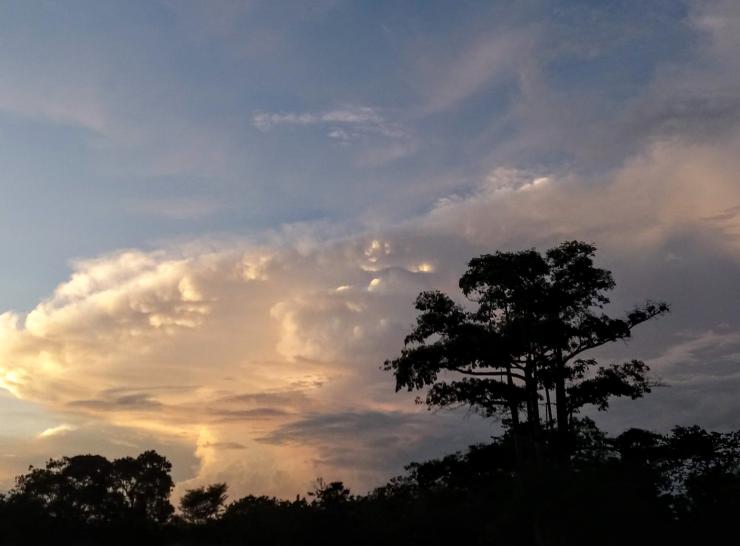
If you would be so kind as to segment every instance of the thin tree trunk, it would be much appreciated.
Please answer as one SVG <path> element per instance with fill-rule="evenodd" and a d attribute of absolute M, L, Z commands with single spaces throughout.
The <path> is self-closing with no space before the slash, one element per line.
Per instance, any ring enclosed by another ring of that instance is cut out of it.
<path fill-rule="evenodd" d="M 541 437 L 538 394 L 536 377 L 534 371 L 531 359 L 528 359 L 525 369 L 525 387 L 527 402 L 527 410 L 529 438 L 529 444 L 533 451 L 535 468 L 539 470 L 542 464 L 542 452 Z"/>
<path fill-rule="evenodd" d="M 525 372 L 525 376 L 527 377 L 527 386 L 529 402 L 531 407 L 529 418 L 533 424 L 535 429 L 539 429 L 541 422 L 539 411 L 539 404 L 537 382 L 537 377 L 534 368 L 535 367 L 528 363 L 529 373 Z"/>
<path fill-rule="evenodd" d="M 556 403 L 557 432 L 558 438 L 558 454 L 562 461 L 567 460 L 570 445 L 570 437 L 567 400 L 565 384 L 566 378 L 565 367 L 562 358 L 562 352 L 559 347 L 557 350 L 557 371 L 555 379 Z"/>
<path fill-rule="evenodd" d="M 512 437 L 514 448 L 516 464 L 518 468 L 522 467 L 523 460 L 519 438 L 519 414 L 518 405 L 514 396 L 514 388 L 515 386 L 511 370 L 511 366 L 509 365 L 506 370 L 507 383 L 511 390 L 511 396 L 509 406 L 511 417 Z"/>
<path fill-rule="evenodd" d="M 511 415 L 512 427 L 518 427 L 519 421 L 518 405 L 513 395 L 515 385 L 514 382 L 511 370 L 511 366 L 507 366 L 506 374 L 508 386 L 512 389 L 512 395 L 510 400 L 509 407 Z"/>

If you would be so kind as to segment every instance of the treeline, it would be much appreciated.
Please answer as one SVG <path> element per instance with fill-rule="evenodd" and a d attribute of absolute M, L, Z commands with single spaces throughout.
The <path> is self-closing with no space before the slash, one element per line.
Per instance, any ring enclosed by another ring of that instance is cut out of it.
<path fill-rule="evenodd" d="M 612 439 L 601 433 L 588 418 L 575 422 L 575 443 L 570 463 L 564 466 L 550 460 L 541 469 L 519 469 L 510 433 L 486 445 L 473 446 L 466 452 L 407 466 L 406 473 L 365 495 L 353 495 L 342 483 L 317 480 L 314 490 L 293 500 L 251 496 L 228 501 L 226 484 L 216 484 L 187 492 L 176 514 L 169 500 L 173 484 L 168 460 L 152 451 L 113 462 L 94 454 L 56 459 L 17 478 L 16 486 L 0 501 L 0 526 L 3 544 L 54 544 L 273 545 L 411 545 L 490 544 L 515 545 L 557 544 L 567 546 L 713 543 L 735 531 L 735 518 L 740 512 L 740 432 L 728 433 L 708 432 L 698 427 L 677 427 L 667 436 L 633 428 Z"/>

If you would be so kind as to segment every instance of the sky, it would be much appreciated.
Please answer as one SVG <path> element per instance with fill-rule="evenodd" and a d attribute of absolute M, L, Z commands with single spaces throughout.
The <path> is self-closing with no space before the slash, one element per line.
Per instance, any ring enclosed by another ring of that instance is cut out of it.
<path fill-rule="evenodd" d="M 637 426 L 659 430 L 692 423 L 719 430 L 740 429 L 740 4 L 735 1 L 419 1 L 282 0 L 4 1 L 0 3 L 0 414 L 0 489 L 10 487 L 16 474 L 51 457 L 88 452 L 114 457 L 154 448 L 173 461 L 177 490 L 227 480 L 233 498 L 250 493 L 290 497 L 309 490 L 315 477 L 343 481 L 359 493 L 378 485 L 408 464 L 490 439 L 499 425 L 462 411 L 429 411 L 413 403 L 414 394 L 398 393 L 382 362 L 397 355 L 414 320 L 413 300 L 420 290 L 439 289 L 454 295 L 468 259 L 484 252 L 552 247 L 571 238 L 595 243 L 600 266 L 613 270 L 617 285 L 610 310 L 618 313 L 648 299 L 669 301 L 672 314 L 639 328 L 632 341 L 602 350 L 604 359 L 642 358 L 663 385 L 641 401 L 618 402 L 594 419 L 610 432 Z"/>

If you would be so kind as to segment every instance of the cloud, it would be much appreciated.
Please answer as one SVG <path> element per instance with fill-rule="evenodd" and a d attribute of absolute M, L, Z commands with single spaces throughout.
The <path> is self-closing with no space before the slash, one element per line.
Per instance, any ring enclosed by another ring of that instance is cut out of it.
<path fill-rule="evenodd" d="M 211 447 L 219 449 L 236 450 L 241 450 L 246 449 L 246 446 L 237 442 L 219 442 L 212 444 L 203 444 L 207 447 Z"/>
<path fill-rule="evenodd" d="M 61 415 L 192 441 L 203 464 L 198 476 L 203 480 L 236 462 L 234 451 L 244 452 L 247 461 L 271 460 L 277 468 L 251 484 L 265 492 L 296 493 L 314 476 L 313 458 L 305 456 L 289 475 L 279 462 L 292 456 L 296 449 L 254 444 L 257 438 L 311 411 L 347 407 L 368 397 L 365 387 L 389 382 L 378 368 L 383 337 L 402 335 L 389 329 L 395 317 L 382 317 L 394 297 L 393 290 L 412 288 L 412 278 L 426 273 L 366 272 L 363 267 L 374 262 L 364 240 L 302 253 L 288 240 L 267 246 L 247 242 L 220 244 L 197 243 L 153 252 L 131 250 L 76 263 L 73 276 L 26 316 L 3 313 L 0 347 L 3 363 L 0 378 L 4 387 L 22 399 L 36 402 Z M 354 337 L 337 346 L 327 325 L 338 323 L 337 310 L 346 308 L 353 315 L 348 325 Z M 336 285 L 367 286 L 380 275 L 389 291 L 334 292 Z M 311 319 L 318 323 L 311 331 L 302 326 Z M 240 451 L 226 447 L 235 442 L 245 446 Z M 328 279 L 325 266 L 333 262 Z"/>
<path fill-rule="evenodd" d="M 149 449 L 154 449 L 174 461 L 173 478 L 180 482 L 192 478 L 198 467 L 198 462 L 193 453 L 193 444 L 175 435 L 162 437 L 137 430 L 112 426 L 100 421 L 90 422 L 76 420 L 67 422 L 68 429 L 41 437 L 37 433 L 29 437 L 28 433 L 7 435 L 7 430 L 0 438 L 0 488 L 6 490 L 13 486 L 13 478 L 28 471 L 28 466 L 43 467 L 49 459 L 88 453 L 102 454 L 110 459 L 140 453 Z"/>
<path fill-rule="evenodd" d="M 445 113 L 447 125 L 474 115 L 485 122 L 466 125 L 458 153 L 475 155 L 484 170 L 507 164 L 530 167 L 541 162 L 562 165 L 575 172 L 606 173 L 660 141 L 711 142 L 735 134 L 738 123 L 738 65 L 732 44 L 738 27 L 737 7 L 724 2 L 690 2 L 683 7 L 654 4 L 639 11 L 560 4 L 546 17 L 537 3 L 514 10 L 502 10 L 486 21 L 499 32 L 474 33 L 468 25 L 454 42 L 435 55 L 424 55 L 425 50 L 417 51 L 414 82 L 420 97 L 426 98 L 427 110 L 420 108 L 418 114 Z M 639 61 L 624 52 L 642 50 Z M 456 75 L 470 65 L 470 76 Z M 459 145 L 452 139 L 446 143 L 447 147 Z"/>
<path fill-rule="evenodd" d="M 425 213 L 403 223 L 348 235 L 318 225 L 302 224 L 246 240 L 198 240 L 153 251 L 128 250 L 74 263 L 72 276 L 26 315 L 9 312 L 0 315 L 0 383 L 19 398 L 41 404 L 65 422 L 94 422 L 190 444 L 201 464 L 180 488 L 218 479 L 232 481 L 235 492 L 293 494 L 304 490 L 316 475 L 343 474 L 354 488 L 368 488 L 430 448 L 430 439 L 450 450 L 488 437 L 490 425 L 455 414 L 434 415 L 414 406 L 410 394 L 394 392 L 392 378 L 379 369 L 383 360 L 397 353 L 414 317 L 412 302 L 418 291 L 437 287 L 456 295 L 456 282 L 467 258 L 499 248 L 545 247 L 568 237 L 595 241 L 620 274 L 634 262 L 651 264 L 650 276 L 634 274 L 616 301 L 624 308 L 646 297 L 663 297 L 698 314 L 703 302 L 690 301 L 682 283 L 659 278 L 690 261 L 700 268 L 708 252 L 728 272 L 740 262 L 738 216 L 731 211 L 740 201 L 740 190 L 735 182 L 739 140 L 716 145 L 658 142 L 608 177 L 593 182 L 571 175 L 503 168 L 492 171 L 474 191 L 446 197 Z M 683 361 L 691 361 L 681 338 L 654 336 L 632 356 L 655 355 L 658 371 L 681 390 L 683 369 L 664 364 L 671 345 Z M 711 375 L 729 375 L 726 357 L 715 356 Z M 682 310 L 676 318 L 683 328 L 698 326 Z M 731 320 L 731 313 L 714 320 Z"/>
<path fill-rule="evenodd" d="M 223 202 L 212 198 L 171 196 L 166 198 L 160 198 L 156 199 L 152 198 L 132 204 L 129 209 L 131 213 L 158 216 L 174 220 L 192 220 L 207 217 L 224 211 L 227 207 Z"/>
<path fill-rule="evenodd" d="M 161 408 L 161 404 L 148 393 L 136 393 L 136 392 L 111 396 L 111 391 L 115 391 L 120 389 L 111 389 L 106 393 L 101 394 L 108 395 L 97 399 L 75 400 L 69 402 L 68 406 L 72 408 L 78 408 L 92 410 L 97 412 L 108 411 L 115 411 L 135 409 L 145 411 L 154 411 Z"/>
<path fill-rule="evenodd" d="M 38 438 L 47 438 L 53 436 L 64 434 L 71 431 L 75 430 L 75 427 L 67 424 L 62 424 L 57 426 L 45 429 L 45 430 L 38 434 Z"/>
<path fill-rule="evenodd" d="M 352 106 L 320 112 L 304 112 L 300 113 L 282 112 L 278 113 L 258 112 L 253 115 L 252 122 L 257 129 L 263 132 L 270 131 L 280 127 L 297 126 L 307 127 L 311 126 L 320 127 L 327 137 L 342 147 L 356 147 L 356 167 L 372 167 L 381 166 L 412 155 L 418 150 L 419 142 L 413 132 L 400 123 L 387 120 L 378 109 L 366 106 Z"/>
<path fill-rule="evenodd" d="M 318 0 L 309 4 L 301 1 L 291 1 L 279 7 L 263 0 L 213 0 L 206 5 L 198 0 L 164 0 L 164 4 L 168 11 L 173 14 L 184 38 L 201 46 L 217 43 L 226 49 L 230 55 L 237 57 L 266 57 L 287 47 L 297 25 L 304 21 L 321 20 L 332 11 L 338 0 Z"/>
<path fill-rule="evenodd" d="M 358 127 L 368 131 L 376 131 L 387 136 L 398 136 L 397 131 L 391 130 L 384 119 L 374 108 L 364 106 L 332 110 L 319 113 L 310 112 L 302 113 L 271 113 L 259 112 L 253 115 L 253 124 L 259 129 L 265 131 L 280 125 L 295 125 L 338 124 Z M 338 130 L 342 134 L 347 134 L 342 130 Z"/>
<path fill-rule="evenodd" d="M 327 111 L 295 113 L 285 112 L 278 113 L 258 112 L 254 114 L 252 120 L 255 127 L 262 131 L 267 131 L 280 126 L 307 126 L 316 125 L 325 129 L 328 138 L 341 142 L 348 143 L 366 137 L 381 137 L 394 140 L 409 140 L 411 136 L 407 130 L 399 124 L 387 120 L 378 109 L 367 106 L 350 106 Z"/>
<path fill-rule="evenodd" d="M 0 54 L 0 70 L 7 75 L 0 87 L 0 110 L 5 122 L 22 122 L 21 128 L 44 129 L 44 139 L 63 139 L 66 146 L 71 140 L 83 150 L 90 165 L 95 165 L 109 176 L 117 176 L 124 172 L 131 176 L 159 176 L 176 175 L 225 176 L 227 157 L 235 148 L 226 128 L 201 113 L 203 109 L 192 105 L 196 87 L 182 84 L 187 73 L 162 70 L 162 56 L 168 56 L 178 41 L 166 29 L 153 23 L 134 26 L 138 29 L 131 35 L 130 18 L 136 16 L 137 9 L 123 8 L 115 22 L 116 32 L 109 32 L 110 21 L 104 13 L 88 9 L 83 17 L 66 19 L 51 5 L 46 10 L 33 16 L 34 25 L 14 24 L 29 15 L 22 6 L 7 20 L 12 29 L 7 32 L 5 45 Z M 45 158 L 50 151 L 37 143 L 33 153 Z M 39 29 L 52 20 L 60 32 L 46 32 Z M 187 112 L 183 105 L 189 101 L 192 107 Z"/>
<path fill-rule="evenodd" d="M 399 470 L 411 461 L 440 456 L 456 450 L 469 439 L 473 430 L 482 441 L 494 430 L 488 422 L 474 415 L 463 420 L 466 430 L 460 429 L 461 415 L 443 413 L 434 415 L 435 419 L 430 420 L 428 415 L 401 411 L 359 411 L 355 410 L 307 416 L 278 428 L 258 440 L 262 443 L 288 446 L 295 445 L 311 445 L 315 450 L 313 462 L 318 471 L 328 468 L 341 479 L 353 483 L 366 484 L 379 483 L 388 477 L 388 467 Z"/>
<path fill-rule="evenodd" d="M 446 43 L 444 50 L 434 55 L 422 54 L 416 66 L 418 91 L 424 100 L 421 112 L 426 115 L 441 112 L 451 109 L 478 93 L 488 89 L 493 85 L 517 79 L 524 72 L 530 68 L 528 61 L 534 50 L 539 35 L 534 28 L 517 28 L 513 30 L 498 29 L 500 31 L 482 33 L 472 39 L 461 40 L 462 45 L 450 47 Z"/>
<path fill-rule="evenodd" d="M 96 86 L 79 82 L 75 85 L 67 85 L 63 84 L 49 88 L 41 81 L 17 81 L 11 86 L 0 86 L 0 111 L 26 117 L 38 121 L 45 121 L 57 124 L 78 127 L 97 133 L 102 134 L 108 129 L 110 120 L 99 90 Z"/>
<path fill-rule="evenodd" d="M 618 311 L 649 296 L 672 301 L 675 312 L 659 325 L 646 327 L 623 353 L 648 359 L 670 387 L 633 406 L 617 405 L 609 417 L 614 427 L 646 420 L 663 427 L 671 417 L 727 426 L 740 423 L 740 406 L 727 385 L 736 386 L 737 275 L 740 262 L 740 131 L 730 74 L 721 93 L 700 84 L 705 71 L 733 65 L 734 18 L 717 20 L 710 8 L 697 8 L 692 19 L 703 34 L 703 49 L 680 74 L 657 75 L 645 92 L 613 115 L 565 93 L 553 92 L 533 56 L 545 39 L 533 29 L 473 36 L 416 67 L 420 117 L 449 112 L 501 82 L 518 81 L 520 93 L 505 121 L 517 120 L 519 129 L 497 157 L 484 137 L 465 158 L 475 163 L 431 206 L 394 223 L 351 229 L 326 222 L 295 224 L 245 238 L 201 239 L 151 250 L 129 249 L 74 262 L 71 275 L 28 313 L 0 313 L 0 385 L 22 401 L 43 407 L 55 420 L 33 429 L 52 431 L 61 426 L 77 427 L 43 437 L 58 453 L 99 446 L 110 453 L 156 446 L 173 453 L 180 489 L 218 480 L 228 480 L 234 493 L 292 495 L 306 490 L 315 475 L 344 479 L 356 490 L 371 487 L 412 460 L 485 440 L 493 429 L 488 423 L 456 413 L 431 414 L 413 405 L 413 394 L 395 393 L 392 378 L 378 368 L 384 359 L 397 354 L 414 319 L 413 301 L 418 291 L 435 288 L 458 294 L 457 281 L 469 257 L 499 249 L 543 248 L 574 237 L 594 242 L 601 248 L 600 262 L 615 270 L 619 289 L 614 298 Z M 256 112 L 250 122 L 264 135 L 290 128 L 315 128 L 339 143 L 357 144 L 357 161 L 378 164 L 413 153 L 416 133 L 383 110 L 362 105 L 317 111 Z M 546 148 L 593 156 L 604 148 L 609 158 L 596 169 L 539 166 L 500 159 L 523 149 L 528 157 Z M 185 201 L 144 206 L 175 218 L 191 218 L 214 212 L 201 202 Z M 148 137 L 153 141 L 163 134 L 195 134 L 183 143 L 218 150 L 208 130 L 203 134 L 173 122 Z M 168 174 L 198 163 L 178 141 L 158 164 Z M 231 7 L 241 16 L 242 5 L 224 4 L 208 33 L 229 34 Z M 40 113 L 92 127 L 108 127 L 108 117 L 77 114 Z M 39 456 L 37 437 L 18 443 L 17 456 Z M 402 199 L 395 193 L 377 196 L 377 209 Z M 33 100 L 24 106 L 6 99 L 7 106 L 34 113 Z M 732 10 L 731 4 L 717 3 L 715 9 Z M 18 465 L 0 466 L 6 475 Z M 588 128 L 599 125 L 599 139 Z"/>

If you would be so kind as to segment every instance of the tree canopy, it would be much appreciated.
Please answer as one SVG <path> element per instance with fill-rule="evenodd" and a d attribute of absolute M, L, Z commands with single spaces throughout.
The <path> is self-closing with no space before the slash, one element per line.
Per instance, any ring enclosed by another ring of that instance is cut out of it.
<path fill-rule="evenodd" d="M 202 523 L 218 516 L 222 512 L 227 496 L 228 487 L 226 483 L 216 483 L 208 486 L 187 490 L 180 501 L 180 509 L 184 518 L 189 521 L 195 523 Z"/>
<path fill-rule="evenodd" d="M 469 305 L 462 305 L 440 291 L 421 292 L 415 303 L 418 314 L 415 328 L 406 336 L 401 356 L 385 362 L 384 368 L 396 376 L 396 390 L 424 390 L 427 394 L 421 400 L 431 407 L 468 406 L 488 416 L 503 415 L 506 425 L 525 433 L 528 443 L 536 448 L 542 443 L 543 431 L 556 430 L 560 455 L 568 452 L 571 422 L 584 406 L 592 405 L 603 411 L 615 395 L 637 398 L 651 390 L 647 364 L 638 360 L 604 364 L 593 358 L 586 358 L 588 351 L 612 342 L 629 338 L 634 327 L 669 311 L 668 303 L 648 301 L 615 319 L 603 310 L 610 302 L 608 294 L 615 286 L 611 271 L 594 266 L 595 246 L 579 241 L 569 241 L 541 253 L 533 249 L 514 252 L 497 252 L 472 259 L 458 284 Z"/>
<path fill-rule="evenodd" d="M 170 476 L 171 464 L 167 459 L 153 451 L 146 451 L 135 458 L 127 457 L 111 461 L 99 455 L 80 455 L 49 460 L 43 468 L 29 467 L 29 472 L 17 478 L 15 487 L 9 492 L 9 498 L 14 502 L 25 502 L 37 505 L 51 516 L 61 519 L 72 519 L 84 522 L 109 522 L 122 519 L 160 523 L 166 521 L 174 511 L 168 499 L 175 484 Z"/>

